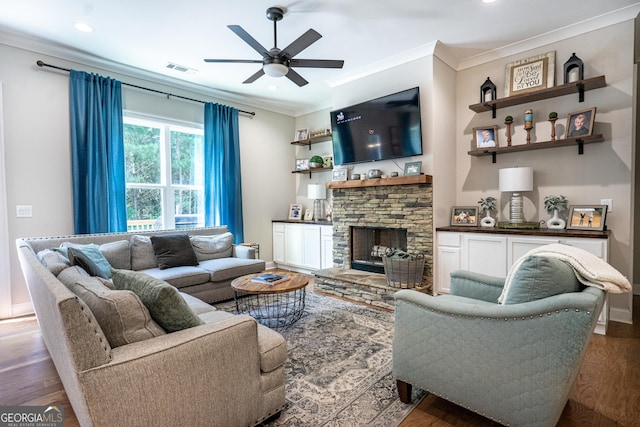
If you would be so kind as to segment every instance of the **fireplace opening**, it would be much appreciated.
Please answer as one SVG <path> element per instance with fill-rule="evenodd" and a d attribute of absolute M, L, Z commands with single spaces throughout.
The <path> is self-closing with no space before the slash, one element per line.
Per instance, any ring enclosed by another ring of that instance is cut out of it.
<path fill-rule="evenodd" d="M 384 273 L 384 265 L 382 259 L 382 255 L 388 250 L 400 249 L 406 251 L 407 247 L 407 229 L 400 228 L 370 227 L 350 226 L 351 269 L 379 273 Z"/>

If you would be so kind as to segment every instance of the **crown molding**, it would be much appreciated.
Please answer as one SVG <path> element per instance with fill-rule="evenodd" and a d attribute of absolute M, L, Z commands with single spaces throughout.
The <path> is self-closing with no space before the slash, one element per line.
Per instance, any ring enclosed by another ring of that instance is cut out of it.
<path fill-rule="evenodd" d="M 455 70 L 459 71 L 496 60 L 500 59 L 564 40 L 633 19 L 640 13 L 640 3 L 636 3 L 624 8 L 602 15 L 590 18 L 584 21 L 561 28 L 533 37 L 492 50 L 460 60 Z"/>

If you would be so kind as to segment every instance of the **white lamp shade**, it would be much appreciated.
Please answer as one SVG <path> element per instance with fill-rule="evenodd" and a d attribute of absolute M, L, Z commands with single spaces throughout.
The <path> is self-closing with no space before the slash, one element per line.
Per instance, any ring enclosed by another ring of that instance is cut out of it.
<path fill-rule="evenodd" d="M 308 187 L 308 198 L 311 199 L 326 199 L 326 189 L 324 185 L 318 184 L 309 184 Z"/>
<path fill-rule="evenodd" d="M 510 192 L 533 191 L 533 171 L 532 167 L 516 167 L 512 168 L 499 169 L 499 190 L 502 192 Z"/>

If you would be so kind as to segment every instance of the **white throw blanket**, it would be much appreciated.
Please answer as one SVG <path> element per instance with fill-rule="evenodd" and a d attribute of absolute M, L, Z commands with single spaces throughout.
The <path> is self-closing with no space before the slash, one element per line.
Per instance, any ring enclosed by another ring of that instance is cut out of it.
<path fill-rule="evenodd" d="M 503 302 L 509 290 L 513 277 L 524 260 L 530 256 L 539 256 L 555 258 L 563 261 L 569 264 L 573 269 L 579 281 L 585 285 L 599 288 L 612 293 L 621 293 L 631 291 L 631 285 L 627 278 L 605 261 L 589 252 L 572 246 L 554 243 L 554 244 L 545 245 L 531 250 L 517 260 L 511 268 L 505 280 L 505 285 L 502 293 L 498 301 Z"/>

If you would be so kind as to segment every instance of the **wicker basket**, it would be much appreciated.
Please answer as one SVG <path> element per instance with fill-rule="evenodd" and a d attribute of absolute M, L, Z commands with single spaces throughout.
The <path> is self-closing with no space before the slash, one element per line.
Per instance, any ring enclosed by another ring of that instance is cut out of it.
<path fill-rule="evenodd" d="M 421 285 L 424 270 L 425 258 L 423 254 L 412 254 L 409 259 L 397 258 L 385 255 L 382 256 L 386 278 L 389 286 L 397 288 L 413 288 Z"/>

